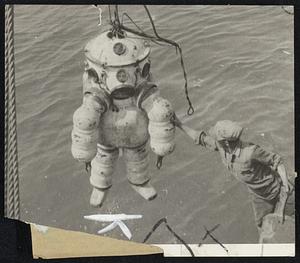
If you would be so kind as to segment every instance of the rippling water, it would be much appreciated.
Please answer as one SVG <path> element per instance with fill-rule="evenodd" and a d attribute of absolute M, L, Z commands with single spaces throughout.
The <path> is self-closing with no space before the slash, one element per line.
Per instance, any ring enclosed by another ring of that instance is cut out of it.
<path fill-rule="evenodd" d="M 83 70 L 83 48 L 86 42 L 107 26 L 97 27 L 98 19 L 97 9 L 92 6 L 15 6 L 15 44 L 19 167 L 21 190 L 21 216 L 23 220 L 62 228 L 96 233 L 103 225 L 84 220 L 82 216 L 93 213 L 116 213 L 143 214 L 143 220 L 129 221 L 127 225 L 132 231 L 134 241 L 141 242 L 157 220 L 166 216 L 173 229 L 189 243 L 201 242 L 206 227 L 220 226 L 214 233 L 222 243 L 257 243 L 257 235 L 252 212 L 246 188 L 228 175 L 220 162 L 218 154 L 209 152 L 195 145 L 178 130 L 176 137 L 178 146 L 174 153 L 166 158 L 160 172 L 155 169 L 155 155 L 151 155 L 150 171 L 153 176 L 152 182 L 160 195 L 151 202 L 145 201 L 130 188 L 123 173 L 124 163 L 119 161 L 113 185 L 104 206 L 99 210 L 89 207 L 90 184 L 84 166 L 73 159 L 70 152 L 72 115 L 81 102 L 81 81 Z M 290 173 L 294 170 L 294 133 L 293 62 L 294 58 L 293 41 L 293 16 L 287 14 L 278 6 L 149 6 L 158 30 L 162 36 L 177 41 L 182 46 L 189 82 L 190 96 L 196 111 L 190 118 L 186 114 L 187 107 L 183 87 L 184 83 L 178 55 L 173 48 L 154 46 L 152 54 L 152 70 L 163 96 L 171 101 L 178 116 L 192 128 L 205 129 L 222 119 L 229 119 L 238 121 L 247 128 L 244 137 L 282 155 Z M 120 10 L 126 10 L 142 28 L 150 32 L 151 27 L 142 6 L 128 6 Z M 166 229 L 161 227 L 150 239 L 151 243 L 177 243 Z M 121 232 L 116 228 L 109 236 L 123 239 Z M 108 19 L 107 8 L 103 5 L 103 18 Z"/>

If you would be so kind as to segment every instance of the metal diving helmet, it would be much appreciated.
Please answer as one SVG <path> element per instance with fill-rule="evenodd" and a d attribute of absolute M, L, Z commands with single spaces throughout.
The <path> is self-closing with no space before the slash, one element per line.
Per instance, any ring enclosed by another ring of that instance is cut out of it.
<path fill-rule="evenodd" d="M 98 83 L 101 89 L 108 93 L 110 97 L 117 99 L 122 99 L 130 97 L 135 94 L 136 88 L 139 84 L 150 78 L 150 62 L 149 58 L 150 50 L 150 45 L 148 41 L 136 35 L 124 31 L 121 36 L 120 34 L 114 34 L 110 31 L 106 31 L 88 42 L 84 49 L 85 55 L 85 70 L 88 74 L 88 79 L 93 79 L 95 83 Z"/>

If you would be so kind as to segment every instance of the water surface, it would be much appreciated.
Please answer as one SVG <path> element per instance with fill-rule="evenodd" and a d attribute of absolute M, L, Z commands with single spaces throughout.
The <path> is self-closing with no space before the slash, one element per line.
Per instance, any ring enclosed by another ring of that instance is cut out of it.
<path fill-rule="evenodd" d="M 73 112 L 80 106 L 82 99 L 83 48 L 87 41 L 108 26 L 97 27 L 98 19 L 97 9 L 92 6 L 35 5 L 31 6 L 15 6 L 15 41 L 18 141 L 21 205 L 21 219 L 27 221 L 67 229 L 95 233 L 104 225 L 83 219 L 84 215 L 96 213 L 115 213 L 142 214 L 144 218 L 126 223 L 133 233 L 133 241 L 141 242 L 154 224 L 162 217 L 166 217 L 173 229 L 189 243 L 199 243 L 204 235 L 204 226 L 211 228 L 217 224 L 221 225 L 214 233 L 222 243 L 255 243 L 258 237 L 254 223 L 251 205 L 246 188 L 229 175 L 221 164 L 219 156 L 197 146 L 178 130 L 176 135 L 177 149 L 173 154 L 165 158 L 162 169 L 156 171 L 154 154 L 150 155 L 152 182 L 159 194 L 157 198 L 150 202 L 145 201 L 132 190 L 123 173 L 124 165 L 122 160 L 118 163 L 112 188 L 104 205 L 100 210 L 89 207 L 90 184 L 84 166 L 73 159 L 70 150 Z M 189 117 L 185 113 L 188 107 L 183 90 L 184 82 L 179 60 L 174 48 L 154 46 L 152 53 L 152 71 L 164 97 L 171 102 L 178 116 L 191 127 L 198 129 L 206 129 L 222 118 L 238 121 L 246 128 L 244 138 L 261 145 L 267 149 L 282 154 L 290 174 L 294 169 L 294 131 L 293 62 L 294 58 L 293 41 L 293 16 L 287 14 L 278 6 L 150 6 L 158 32 L 164 37 L 177 41 L 182 46 L 189 83 L 189 93 L 195 109 L 195 114 Z M 128 6 L 120 10 L 126 10 L 144 31 L 151 32 L 151 27 L 142 6 Z M 148 242 L 153 243 L 178 243 L 167 230 L 161 226 Z M 108 234 L 112 237 L 126 239 L 117 228 Z M 103 24 L 108 18 L 107 7 L 103 5 Z M 209 243 L 214 241 L 205 239 Z"/>

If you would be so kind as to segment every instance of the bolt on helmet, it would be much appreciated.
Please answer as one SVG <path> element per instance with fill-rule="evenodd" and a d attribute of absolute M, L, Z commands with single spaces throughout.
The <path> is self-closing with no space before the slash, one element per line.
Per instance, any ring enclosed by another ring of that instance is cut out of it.
<path fill-rule="evenodd" d="M 86 83 L 96 83 L 109 94 L 113 97 L 118 98 L 122 98 L 132 96 L 138 83 L 149 78 L 150 74 L 150 63 L 149 56 L 151 49 L 148 41 L 140 37 L 125 31 L 122 36 L 118 35 L 114 36 L 111 31 L 106 31 L 88 42 L 84 50 L 86 59 L 85 64 L 85 74 Z"/>

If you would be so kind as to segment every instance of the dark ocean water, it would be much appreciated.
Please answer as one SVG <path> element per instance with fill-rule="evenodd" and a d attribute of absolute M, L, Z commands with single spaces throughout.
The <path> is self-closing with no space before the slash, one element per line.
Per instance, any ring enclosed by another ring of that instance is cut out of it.
<path fill-rule="evenodd" d="M 18 141 L 21 205 L 21 219 L 39 224 L 92 233 L 96 233 L 104 224 L 85 220 L 82 216 L 97 213 L 114 213 L 143 214 L 143 219 L 128 221 L 127 225 L 133 233 L 133 241 L 141 242 L 154 224 L 162 217 L 166 217 L 174 230 L 189 243 L 199 243 L 204 235 L 204 226 L 211 228 L 217 224 L 221 225 L 214 233 L 222 243 L 256 243 L 258 237 L 254 223 L 251 205 L 246 188 L 228 174 L 222 165 L 218 154 L 209 152 L 197 146 L 178 130 L 176 137 L 177 149 L 173 154 L 165 158 L 162 169 L 156 171 L 154 154 L 150 155 L 152 182 L 159 194 L 155 200 L 147 202 L 132 190 L 123 174 L 124 164 L 122 160 L 118 163 L 112 188 L 104 205 L 100 210 L 89 207 L 90 184 L 84 166 L 73 159 L 70 150 L 73 112 L 80 106 L 82 98 L 83 48 L 86 42 L 108 26 L 97 27 L 98 19 L 97 9 L 92 6 L 15 6 L 15 45 L 17 100 Z M 182 46 L 189 83 L 190 96 L 196 111 L 190 118 L 186 114 L 187 107 L 183 87 L 184 83 L 178 55 L 173 48 L 154 46 L 152 52 L 152 71 L 164 97 L 171 102 L 178 116 L 188 125 L 197 129 L 206 129 L 222 118 L 240 122 L 246 128 L 244 138 L 282 155 L 289 173 L 294 171 L 294 84 L 293 16 L 287 14 L 278 6 L 150 6 L 150 11 L 153 16 L 158 32 L 163 36 L 176 41 Z M 141 6 L 128 6 L 120 10 L 126 10 L 143 29 L 150 33 L 151 26 Z M 148 243 L 178 243 L 162 225 L 150 239 Z M 117 238 L 126 239 L 118 228 L 107 235 Z M 108 18 L 107 6 L 103 6 L 103 24 Z"/>

